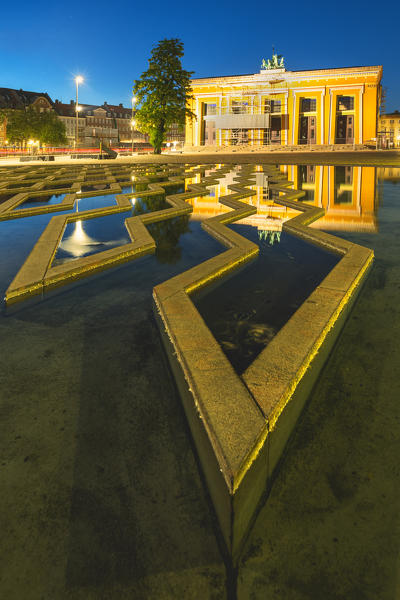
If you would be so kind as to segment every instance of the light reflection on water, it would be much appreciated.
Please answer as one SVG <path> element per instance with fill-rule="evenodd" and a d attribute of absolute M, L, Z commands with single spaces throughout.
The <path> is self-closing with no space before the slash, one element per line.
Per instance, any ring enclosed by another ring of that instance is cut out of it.
<path fill-rule="evenodd" d="M 89 255 L 130 242 L 130 238 L 127 230 L 125 226 L 125 219 L 128 213 L 120 213 L 116 214 L 87 220 L 78 220 L 72 223 L 68 223 L 52 264 L 54 266 L 79 257 L 80 258 Z"/>
<path fill-rule="evenodd" d="M 366 231 L 373 233 L 378 231 L 377 211 L 379 206 L 378 179 L 389 175 L 373 167 L 299 165 L 282 165 L 279 170 L 287 175 L 287 179 L 293 183 L 288 189 L 298 189 L 306 192 L 302 201 L 325 209 L 326 215 L 310 226 L 318 229 L 342 231 Z M 281 228 L 281 223 L 295 215 L 295 211 L 283 207 L 272 202 L 279 196 L 269 186 L 268 179 L 259 171 L 255 176 L 255 185 L 247 186 L 255 192 L 255 196 L 241 200 L 257 207 L 257 215 L 249 218 L 248 222 L 258 227 L 260 231 L 272 231 Z M 219 197 L 232 193 L 228 186 L 235 183 L 234 179 L 241 171 L 235 167 L 219 180 L 219 184 L 208 188 L 209 195 L 188 200 L 194 207 L 194 218 L 205 219 L 231 210 L 218 203 Z M 190 183 L 200 183 L 200 175 L 186 181 L 186 188 Z M 396 175 L 391 168 L 390 172 L 392 179 Z M 275 223 L 267 221 L 273 218 Z"/>
<path fill-rule="evenodd" d="M 324 207 L 327 214 L 311 226 L 319 229 L 341 231 L 364 231 L 376 234 L 377 228 L 378 189 L 376 168 L 370 167 L 340 167 L 297 165 L 280 167 L 281 172 L 287 174 L 289 181 L 293 182 L 291 188 L 304 190 L 306 194 L 305 201 L 311 204 Z M 53 264 L 95 253 L 131 241 L 123 224 L 126 217 L 168 207 L 161 197 L 150 198 L 132 198 L 133 208 L 132 212 L 68 224 Z M 255 167 L 254 184 L 247 185 L 255 194 L 243 201 L 257 208 L 257 213 L 241 221 L 241 225 L 248 225 L 256 228 L 260 244 L 272 246 L 280 243 L 283 222 L 299 213 L 274 201 L 279 198 L 279 193 L 269 186 L 271 179 L 260 171 L 260 167 Z M 219 179 L 218 185 L 208 186 L 208 194 L 187 200 L 193 207 L 192 219 L 204 219 L 232 210 L 219 202 L 219 198 L 230 193 L 229 186 L 238 181 L 234 180 L 240 172 L 240 167 L 235 166 Z M 115 194 L 106 194 L 87 198 L 81 198 L 75 202 L 75 211 L 82 211 L 115 205 Z M 200 182 L 200 175 L 196 175 L 192 178 L 186 179 L 185 186 L 177 186 L 171 193 L 179 193 L 192 184 Z M 125 193 L 132 193 L 136 188 L 136 184 L 122 187 Z M 207 170 L 208 175 L 215 173 L 216 168 Z"/>
<path fill-rule="evenodd" d="M 67 224 L 61 241 L 54 258 L 52 265 L 55 266 L 79 258 L 90 255 L 131 242 L 125 223 L 126 218 L 150 212 L 164 209 L 169 207 L 162 195 L 131 198 L 132 207 L 130 211 L 98 217 L 91 219 L 81 219 Z M 83 198 L 76 201 L 76 212 L 111 205 L 110 196 L 98 196 L 91 198 Z"/>

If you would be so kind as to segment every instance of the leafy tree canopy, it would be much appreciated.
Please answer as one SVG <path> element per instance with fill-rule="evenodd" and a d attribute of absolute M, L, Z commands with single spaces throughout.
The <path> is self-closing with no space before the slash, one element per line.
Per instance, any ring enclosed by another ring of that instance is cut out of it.
<path fill-rule="evenodd" d="M 195 118 L 194 113 L 187 107 L 188 101 L 192 98 L 190 80 L 193 72 L 184 70 L 181 64 L 181 58 L 184 54 L 182 41 L 176 38 L 162 40 L 153 48 L 149 62 L 149 67 L 134 84 L 133 91 L 138 100 L 138 108 L 135 116 L 138 130 L 148 134 L 155 153 L 160 153 L 162 144 L 169 126 L 173 124 L 184 125 L 186 117 Z"/>
<path fill-rule="evenodd" d="M 67 141 L 64 124 L 58 118 L 54 112 L 45 112 L 41 113 L 29 106 L 26 110 L 4 110 L 0 116 L 7 119 L 7 137 L 10 142 L 15 142 L 20 143 L 29 139 L 34 139 L 46 144 L 59 145 L 67 143 Z"/>

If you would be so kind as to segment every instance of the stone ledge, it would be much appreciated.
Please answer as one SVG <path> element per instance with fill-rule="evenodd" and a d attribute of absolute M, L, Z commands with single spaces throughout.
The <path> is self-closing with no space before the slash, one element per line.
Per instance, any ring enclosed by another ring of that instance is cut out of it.
<path fill-rule="evenodd" d="M 9 303 L 24 299 L 34 294 L 39 294 L 52 285 L 67 283 L 73 279 L 88 276 L 97 271 L 103 270 L 123 261 L 130 260 L 155 251 L 155 244 L 144 225 L 189 214 L 194 210 L 185 200 L 207 192 L 207 188 L 202 184 L 188 186 L 189 191 L 182 194 L 166 195 L 166 201 L 172 208 L 127 218 L 125 223 L 132 242 L 124 245 L 65 263 L 53 268 L 51 264 L 67 224 L 74 221 L 90 219 L 126 211 L 131 208 L 129 198 L 137 196 L 147 197 L 165 193 L 167 188 L 185 180 L 175 177 L 173 182 L 149 182 L 148 178 L 142 177 L 142 182 L 148 182 L 148 190 L 129 194 L 116 194 L 116 205 L 53 217 L 35 246 L 6 291 L 5 302 Z M 120 185 L 113 183 L 114 189 L 89 192 L 68 194 L 60 205 L 15 211 L 7 210 L 1 215 L 4 219 L 63 210 L 72 210 L 76 199 L 100 195 L 104 195 L 104 191 L 111 194 L 121 191 Z M 225 168 L 219 170 L 220 177 L 226 172 Z M 209 180 L 218 183 L 218 175 Z M 162 172 L 167 176 L 170 170 L 166 168 Z M 17 200 L 19 204 L 25 199 L 25 195 Z M 195 171 L 204 172 L 203 168 Z M 17 205 L 14 197 L 13 206 Z M 173 174 L 178 171 L 174 167 Z"/>
<path fill-rule="evenodd" d="M 346 317 L 372 262 L 373 252 L 337 238 L 308 228 L 309 224 L 324 215 L 324 210 L 297 201 L 305 193 L 278 186 L 283 193 L 275 202 L 296 209 L 300 214 L 283 225 L 287 231 L 344 257 L 305 302 L 241 377 L 235 374 L 222 351 L 188 296 L 201 285 L 206 285 L 236 266 L 232 258 L 244 258 L 246 245 L 239 236 L 225 226 L 239 218 L 252 207 L 242 205 L 238 197 L 251 196 L 251 190 L 241 187 L 240 183 L 228 187 L 235 193 L 220 199 L 221 203 L 233 208 L 233 212 L 211 218 L 202 224 L 208 232 L 231 249 L 154 288 L 154 307 L 171 365 L 175 375 L 209 489 L 228 550 L 234 561 L 238 558 L 244 539 L 269 484 L 312 386 Z M 228 418 L 233 403 L 235 411 L 256 406 L 261 414 L 252 421 L 242 416 L 233 427 Z M 264 170 L 276 181 L 281 177 L 271 166 L 264 166 Z M 241 443 L 248 444 L 238 453 L 231 454 L 233 448 L 238 449 Z M 214 402 L 221 408 L 225 401 L 227 414 L 216 409 Z M 243 174 L 242 183 L 248 183 L 248 174 Z M 252 257 L 259 251 L 256 246 Z M 223 477 L 217 476 L 218 468 Z"/>

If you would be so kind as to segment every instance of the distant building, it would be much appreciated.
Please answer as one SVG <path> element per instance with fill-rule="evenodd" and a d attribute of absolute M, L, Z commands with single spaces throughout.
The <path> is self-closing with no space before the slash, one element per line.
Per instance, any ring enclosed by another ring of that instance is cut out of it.
<path fill-rule="evenodd" d="M 47 93 L 43 92 L 33 92 L 22 90 L 23 89 L 18 90 L 7 88 L 0 88 L 0 109 L 22 109 L 30 107 L 30 106 L 37 109 L 41 112 L 53 110 L 53 102 Z"/>
<path fill-rule="evenodd" d="M 59 100 L 55 100 L 54 109 L 58 116 L 65 126 L 67 138 L 69 145 L 73 146 L 76 138 L 76 119 L 75 102 L 71 100 L 70 104 L 61 103 Z M 85 133 L 85 127 L 86 121 L 85 117 L 78 116 L 78 139 L 83 140 Z M 82 113 L 78 113 L 79 116 Z"/>
<path fill-rule="evenodd" d="M 106 143 L 107 145 L 114 146 L 124 143 L 131 143 L 133 138 L 134 143 L 146 141 L 144 135 L 132 129 L 131 125 L 132 113 L 131 109 L 125 107 L 121 104 L 117 105 L 110 105 L 105 102 L 101 106 L 79 103 L 80 109 L 78 113 L 78 138 L 80 146 L 93 147 L 98 147 L 100 142 Z M 64 104 L 56 100 L 54 106 L 55 110 L 66 127 L 66 132 L 70 145 L 74 145 L 76 134 L 76 120 L 75 103 L 72 99 L 69 104 Z"/>
<path fill-rule="evenodd" d="M 400 112 L 397 110 L 392 113 L 382 114 L 379 119 L 379 146 L 385 148 L 395 148 L 400 147 Z"/>
<path fill-rule="evenodd" d="M 241 144 L 248 145 L 361 144 L 377 136 L 377 117 L 381 94 L 382 66 L 372 66 L 336 68 L 296 71 L 286 71 L 282 57 L 273 54 L 273 58 L 262 62 L 261 70 L 254 74 L 199 78 L 191 80 L 193 97 L 189 107 L 198 118 L 186 122 L 186 144 L 193 146 L 207 145 L 216 146 Z"/>
<path fill-rule="evenodd" d="M 104 101 L 102 106 L 79 103 L 78 122 L 78 144 L 83 147 L 99 147 L 100 142 L 113 146 L 133 144 L 149 144 L 149 136 L 132 128 L 132 109 L 124 107 L 121 103 L 117 105 L 111 105 Z M 59 118 L 64 123 L 69 146 L 74 146 L 76 138 L 76 129 L 77 123 L 75 101 L 71 99 L 70 103 L 63 103 L 58 100 L 53 101 L 47 93 L 41 92 L 32 92 L 7 88 L 0 88 L 0 109 L 24 109 L 32 107 L 40 111 L 55 111 Z M 183 128 L 177 125 L 173 125 L 167 130 L 166 142 L 184 142 L 185 133 Z M 0 125 L 0 145 L 4 145 L 6 141 L 6 119 Z"/>
<path fill-rule="evenodd" d="M 32 107 L 41 112 L 45 112 L 53 110 L 53 102 L 46 92 L 33 92 L 22 90 L 23 89 L 17 90 L 9 88 L 0 88 L 0 109 L 16 110 L 20 110 Z M 7 122 L 5 118 L 0 124 L 0 145 L 5 145 L 7 138 Z"/>

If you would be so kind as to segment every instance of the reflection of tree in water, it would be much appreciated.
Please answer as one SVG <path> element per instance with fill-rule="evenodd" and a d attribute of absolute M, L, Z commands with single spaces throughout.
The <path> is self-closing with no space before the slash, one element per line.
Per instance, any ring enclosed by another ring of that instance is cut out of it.
<path fill-rule="evenodd" d="M 189 216 L 185 215 L 185 216 L 175 218 L 150 224 L 148 227 L 149 232 L 152 236 L 156 243 L 156 250 L 155 254 L 159 262 L 164 263 L 176 263 L 181 257 L 181 249 L 178 244 L 180 236 L 189 231 Z"/>
<path fill-rule="evenodd" d="M 158 260 L 162 263 L 175 263 L 181 258 L 181 249 L 178 245 L 179 239 L 181 235 L 189 231 L 189 216 L 185 216 L 172 219 L 163 220 L 146 226 L 156 243 L 156 250 L 155 254 Z M 137 198 L 131 214 L 134 216 L 166 209 L 172 207 L 166 202 L 164 193 L 141 198 Z"/>
<path fill-rule="evenodd" d="M 136 192 L 141 192 L 147 190 L 147 183 L 142 183 L 138 182 L 137 184 L 136 182 L 136 186 L 135 188 Z"/>
<path fill-rule="evenodd" d="M 165 196 L 162 194 L 157 194 L 159 195 L 146 196 L 142 198 L 136 198 L 136 200 L 132 212 L 132 216 L 135 216 L 151 212 L 158 211 L 163 209 L 170 208 L 170 206 L 165 200 Z"/>

